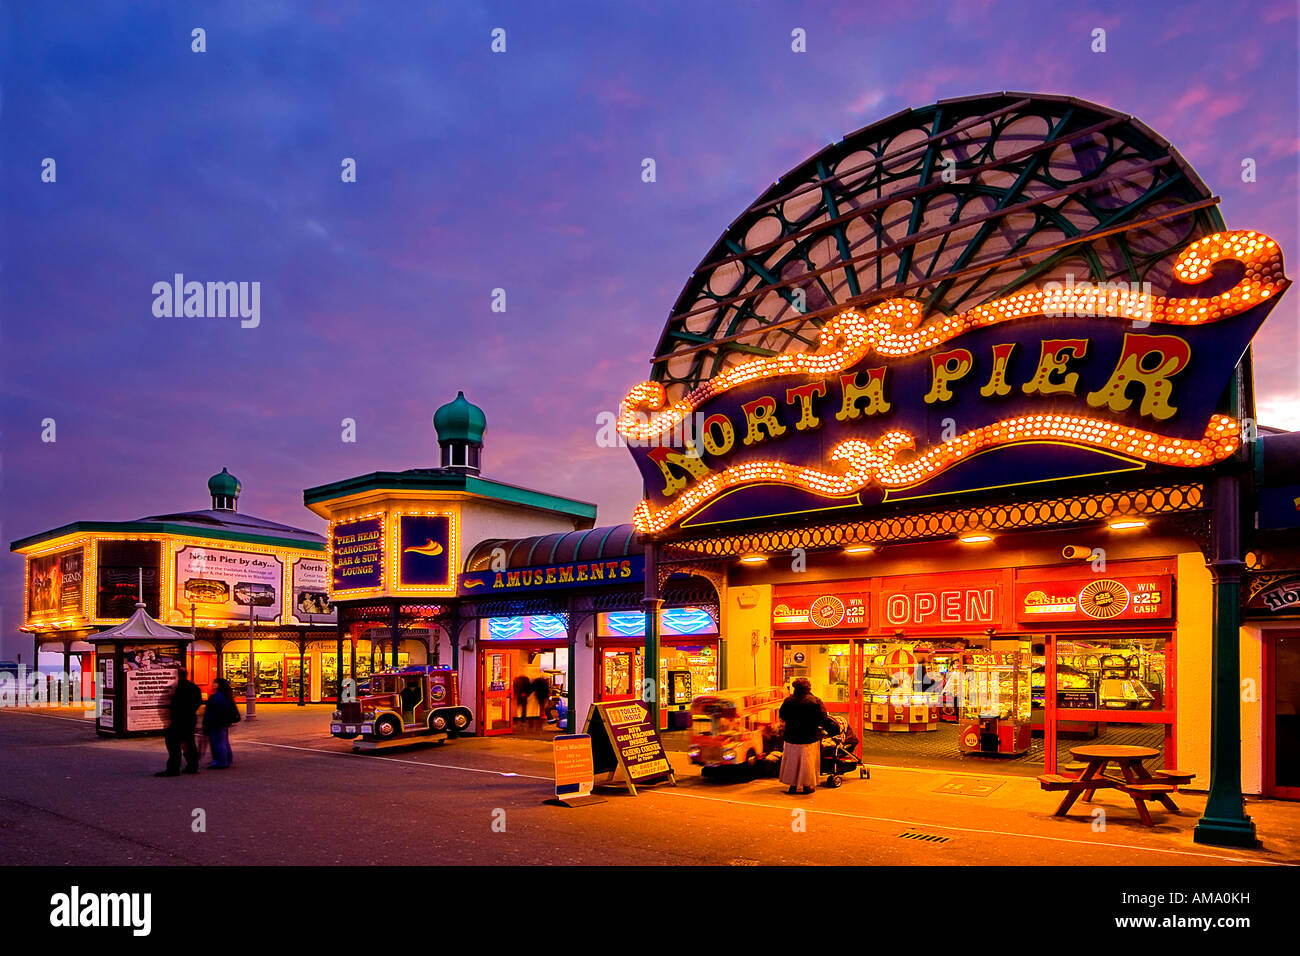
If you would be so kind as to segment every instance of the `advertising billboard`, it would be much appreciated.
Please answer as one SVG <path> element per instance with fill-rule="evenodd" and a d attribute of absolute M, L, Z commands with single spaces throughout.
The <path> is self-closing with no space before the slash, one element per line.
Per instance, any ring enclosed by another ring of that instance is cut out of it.
<path fill-rule="evenodd" d="M 292 614 L 296 623 L 331 623 L 336 621 L 337 615 L 329 596 L 329 561 L 324 558 L 302 558 L 293 559 L 291 570 L 291 596 Z"/>
<path fill-rule="evenodd" d="M 382 516 L 337 523 L 331 529 L 332 593 L 361 590 L 373 590 L 383 587 L 383 569 L 384 549 Z"/>
<path fill-rule="evenodd" d="M 1168 621 L 1174 617 L 1173 577 L 1167 574 L 1139 575 L 1099 575 L 1090 578 L 1017 584 L 1016 601 L 1017 621 L 1028 624 L 1043 622 L 1151 621 Z"/>
<path fill-rule="evenodd" d="M 84 549 L 79 547 L 71 550 L 51 554 L 31 557 L 28 562 L 28 618 L 72 617 L 80 615 L 83 610 L 83 591 Z"/>
<path fill-rule="evenodd" d="M 451 567 L 451 546 L 452 518 L 448 515 L 401 515 L 398 520 L 398 585 L 406 587 L 423 587 L 436 588 L 449 587 L 455 570 Z"/>

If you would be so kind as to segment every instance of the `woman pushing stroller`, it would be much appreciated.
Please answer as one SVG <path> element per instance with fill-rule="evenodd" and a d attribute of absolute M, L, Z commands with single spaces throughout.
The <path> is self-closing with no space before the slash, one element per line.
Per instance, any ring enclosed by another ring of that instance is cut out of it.
<path fill-rule="evenodd" d="M 840 734 L 841 728 L 830 716 L 821 700 L 812 694 L 810 681 L 806 678 L 796 678 L 792 683 L 793 693 L 786 698 L 779 709 L 778 717 L 784 724 L 784 744 L 779 777 L 780 781 L 788 786 L 788 793 L 795 794 L 801 787 L 804 794 L 813 793 L 818 781 L 821 763 L 820 731 L 824 730 L 831 735 Z"/>

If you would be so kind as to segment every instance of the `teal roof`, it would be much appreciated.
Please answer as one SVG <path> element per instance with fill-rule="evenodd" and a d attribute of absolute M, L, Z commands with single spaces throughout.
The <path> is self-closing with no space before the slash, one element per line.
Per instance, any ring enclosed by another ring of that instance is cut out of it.
<path fill-rule="evenodd" d="M 481 445 L 486 425 L 486 418 L 482 409 L 465 399 L 463 391 L 458 391 L 457 397 L 452 401 L 438 408 L 434 413 L 433 422 L 440 444 L 454 441 L 467 442 Z"/>
<path fill-rule="evenodd" d="M 459 492 L 517 505 L 531 507 L 594 522 L 597 510 L 596 504 L 549 494 L 451 470 L 435 469 L 414 469 L 401 472 L 375 472 L 304 490 L 304 502 L 308 507 L 368 491 L 378 490 L 395 491 L 438 491 Z"/>
<path fill-rule="evenodd" d="M 224 466 L 222 471 L 209 479 L 207 484 L 209 492 L 213 496 L 236 497 L 241 493 L 242 487 L 238 479 L 231 475 Z"/>
<path fill-rule="evenodd" d="M 13 541 L 9 545 L 11 552 L 67 535 L 91 532 L 113 534 L 165 534 L 315 551 L 325 551 L 325 538 L 319 534 L 257 519 L 248 520 L 249 516 L 239 516 L 242 520 L 236 523 L 221 520 L 233 513 L 209 511 L 156 517 L 124 522 L 79 521 Z"/>

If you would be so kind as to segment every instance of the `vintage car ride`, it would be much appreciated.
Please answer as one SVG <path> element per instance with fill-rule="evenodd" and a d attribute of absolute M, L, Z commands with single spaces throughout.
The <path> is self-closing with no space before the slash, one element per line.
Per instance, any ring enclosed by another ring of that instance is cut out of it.
<path fill-rule="evenodd" d="M 473 720 L 472 712 L 460 703 L 458 673 L 447 666 L 427 665 L 381 671 L 371 676 L 369 692 L 353 701 L 342 701 L 332 715 L 331 734 L 348 741 L 359 736 L 367 740 L 382 741 L 433 734 L 455 734 L 468 730 Z"/>
<path fill-rule="evenodd" d="M 724 690 L 696 696 L 691 703 L 692 725 L 688 755 L 692 763 L 703 767 L 705 773 L 727 767 L 743 766 L 755 773 L 780 750 L 781 729 L 777 712 L 786 696 L 786 691 L 777 685 Z"/>

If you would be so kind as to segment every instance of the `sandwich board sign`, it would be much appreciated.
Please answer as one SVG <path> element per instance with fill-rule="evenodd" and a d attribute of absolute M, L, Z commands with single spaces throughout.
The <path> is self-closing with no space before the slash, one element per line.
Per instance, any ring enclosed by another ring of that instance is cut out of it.
<path fill-rule="evenodd" d="M 608 775 L 601 785 L 613 783 L 616 774 L 622 773 L 623 781 L 632 795 L 636 795 L 636 785 L 667 780 L 675 786 L 676 780 L 656 728 L 651 723 L 648 709 L 640 701 L 593 702 L 587 717 L 585 732 L 590 736 L 594 772 Z"/>
<path fill-rule="evenodd" d="M 591 738 L 587 733 L 586 734 L 557 735 L 554 739 L 555 797 L 544 802 L 549 804 L 571 807 L 603 802 L 601 798 L 593 796 L 594 774 Z"/>

